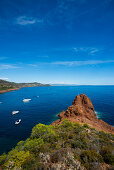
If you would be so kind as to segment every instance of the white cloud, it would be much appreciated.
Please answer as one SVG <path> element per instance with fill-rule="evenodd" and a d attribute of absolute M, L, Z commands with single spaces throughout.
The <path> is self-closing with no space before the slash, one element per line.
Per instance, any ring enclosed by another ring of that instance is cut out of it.
<path fill-rule="evenodd" d="M 0 79 L 4 80 L 8 80 L 8 78 L 5 78 L 4 77 L 0 78 Z"/>
<path fill-rule="evenodd" d="M 44 21 L 43 20 L 39 20 L 39 19 L 33 17 L 21 16 L 16 19 L 16 24 L 26 26 L 27 25 L 31 25 L 36 23 L 40 23 Z"/>
<path fill-rule="evenodd" d="M 91 55 L 93 55 L 100 51 L 98 48 L 92 47 L 77 47 L 72 49 L 76 50 L 74 51 L 77 52 L 83 52 L 87 53 Z"/>
<path fill-rule="evenodd" d="M 76 66 L 90 65 L 102 64 L 109 63 L 114 63 L 114 60 L 88 60 L 84 61 L 60 61 L 49 63 L 46 64 L 60 65 L 73 66 L 73 65 Z"/>
<path fill-rule="evenodd" d="M 10 69 L 21 68 L 17 66 L 16 65 L 8 64 L 0 64 L 0 69 Z"/>
<path fill-rule="evenodd" d="M 96 48 L 91 48 L 90 52 L 88 53 L 92 55 L 100 51 Z"/>
<path fill-rule="evenodd" d="M 37 67 L 37 65 L 35 64 L 28 64 L 28 66 Z"/>

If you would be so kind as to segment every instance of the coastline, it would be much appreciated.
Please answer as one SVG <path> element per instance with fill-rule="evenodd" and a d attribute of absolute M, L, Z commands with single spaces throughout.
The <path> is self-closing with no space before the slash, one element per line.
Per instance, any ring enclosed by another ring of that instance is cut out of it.
<path fill-rule="evenodd" d="M 1 94 L 12 91 L 17 90 L 19 90 L 21 87 L 17 88 L 9 89 L 5 90 L 1 90 L 0 93 Z"/>
<path fill-rule="evenodd" d="M 46 86 L 51 86 L 48 84 L 44 84 L 36 82 L 30 83 L 19 83 L 11 82 L 0 79 L 0 94 L 1 94 L 12 91 L 17 90 L 18 90 L 23 87 L 31 87 Z"/>
<path fill-rule="evenodd" d="M 20 87 L 8 89 L 4 90 L 0 90 L 0 94 L 6 93 L 12 91 L 19 90 L 24 87 L 45 87 L 43 86 L 18 86 Z"/>

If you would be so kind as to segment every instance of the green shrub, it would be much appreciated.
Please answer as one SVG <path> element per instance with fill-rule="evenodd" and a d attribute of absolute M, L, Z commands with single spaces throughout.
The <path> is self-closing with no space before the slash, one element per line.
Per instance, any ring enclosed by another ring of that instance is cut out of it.
<path fill-rule="evenodd" d="M 76 140 L 72 141 L 71 147 L 72 145 L 72 148 L 75 148 L 86 149 L 87 145 L 86 140 L 82 139 L 84 140 L 78 140 L 74 141 Z"/>
<path fill-rule="evenodd" d="M 105 162 L 108 164 L 114 165 L 114 155 L 112 154 L 113 150 L 113 147 L 107 146 L 108 147 L 103 146 L 101 150 L 101 154 Z"/>
<path fill-rule="evenodd" d="M 29 151 L 25 152 L 26 151 L 22 151 L 18 152 L 14 152 L 16 153 L 3 165 L 3 169 L 8 169 L 6 168 L 11 169 L 15 167 L 20 168 L 26 167 L 25 166 L 31 162 L 31 160 L 32 156 L 30 155 Z"/>
<path fill-rule="evenodd" d="M 7 156 L 4 152 L 0 157 L 0 165 L 4 164 L 5 160 L 6 160 Z"/>
<path fill-rule="evenodd" d="M 18 142 L 16 147 L 14 148 L 17 150 L 23 150 L 23 147 L 25 142 L 23 141 L 19 141 L 21 142 Z"/>
<path fill-rule="evenodd" d="M 77 127 L 81 127 L 83 126 L 79 123 L 73 123 L 74 128 L 75 126 Z"/>
<path fill-rule="evenodd" d="M 66 128 L 71 127 L 72 127 L 73 124 L 71 123 L 72 122 L 67 119 L 65 119 L 62 123 L 62 127 Z"/>
<path fill-rule="evenodd" d="M 81 126 L 74 126 L 74 133 L 78 134 L 79 133 L 80 133 L 85 129 Z"/>
<path fill-rule="evenodd" d="M 35 127 L 33 127 L 32 131 L 31 138 L 43 138 L 45 140 L 50 140 L 50 137 L 54 135 L 55 133 L 53 127 L 54 126 L 48 125 L 50 126 L 42 124 L 40 124 L 36 125 Z"/>
<path fill-rule="evenodd" d="M 83 126 L 83 127 L 88 128 L 89 128 L 89 125 L 85 123 Z"/>
<path fill-rule="evenodd" d="M 36 153 L 40 151 L 40 150 L 44 144 L 44 143 L 43 139 L 40 138 L 36 139 L 38 138 L 34 139 L 31 139 L 33 140 L 27 139 L 24 145 L 24 150 L 28 150 L 28 151 Z"/>
<path fill-rule="evenodd" d="M 74 158 L 79 161 L 81 162 L 81 160 L 80 156 L 76 151 L 74 154 Z"/>
<path fill-rule="evenodd" d="M 92 163 L 97 162 L 98 163 L 99 162 L 103 162 L 103 159 L 101 155 L 99 154 L 94 150 L 86 150 L 85 152 L 84 150 L 80 156 L 82 164 L 88 169 L 92 169 L 91 168 Z"/>

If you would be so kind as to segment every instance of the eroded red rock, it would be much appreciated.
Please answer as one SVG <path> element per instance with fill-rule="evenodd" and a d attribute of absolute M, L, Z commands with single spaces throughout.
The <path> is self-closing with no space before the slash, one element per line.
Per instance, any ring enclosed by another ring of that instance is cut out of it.
<path fill-rule="evenodd" d="M 86 123 L 91 127 L 96 128 L 98 130 L 102 130 L 108 133 L 114 133 L 114 127 L 113 127 L 110 125 L 106 123 L 102 120 L 97 118 L 95 112 L 94 107 L 91 101 L 92 100 L 85 95 L 83 94 L 80 95 L 77 95 L 72 104 L 72 106 L 69 106 L 67 110 L 65 111 L 63 111 L 57 116 L 61 119 L 59 119 L 52 123 L 55 124 L 61 124 L 61 123 L 64 119 L 68 119 L 73 123 L 77 122 L 82 124 Z"/>

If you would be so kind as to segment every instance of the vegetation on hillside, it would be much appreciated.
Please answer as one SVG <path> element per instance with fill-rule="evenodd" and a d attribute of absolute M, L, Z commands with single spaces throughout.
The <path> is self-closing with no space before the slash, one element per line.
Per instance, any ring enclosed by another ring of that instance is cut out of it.
<path fill-rule="evenodd" d="M 114 163 L 113 147 L 114 135 L 105 133 L 102 131 L 99 132 L 94 129 L 89 127 L 87 124 L 83 125 L 83 126 L 77 123 L 72 123 L 65 119 L 62 124 L 54 126 L 55 125 L 49 125 L 39 124 L 34 127 L 30 136 L 26 141 L 20 141 L 15 148 L 11 150 L 8 154 L 4 154 L 0 156 L 0 164 L 3 169 L 14 169 L 18 170 L 23 169 L 23 170 L 28 169 L 75 169 L 83 170 L 86 169 L 90 170 L 93 169 L 98 169 L 100 170 L 103 166 L 107 167 L 108 165 L 112 170 Z"/>
<path fill-rule="evenodd" d="M 0 80 L 0 90 L 5 90 L 13 88 L 18 88 L 19 86 L 19 85 L 13 82 L 9 82 L 4 80 Z"/>
<path fill-rule="evenodd" d="M 43 84 L 35 82 L 33 83 L 16 83 L 3 80 L 0 80 L 0 91 L 9 89 L 18 88 L 23 86 L 28 87 L 41 86 L 49 86 L 49 84 Z"/>

